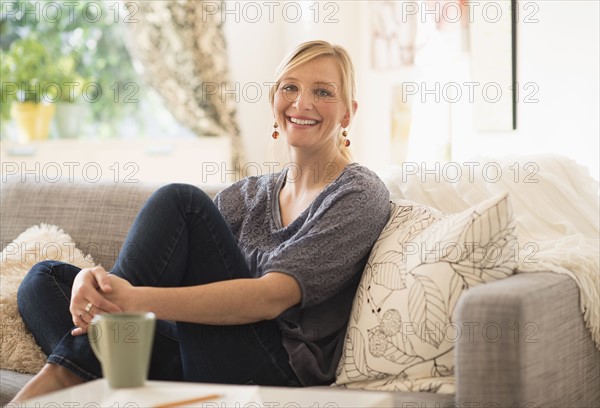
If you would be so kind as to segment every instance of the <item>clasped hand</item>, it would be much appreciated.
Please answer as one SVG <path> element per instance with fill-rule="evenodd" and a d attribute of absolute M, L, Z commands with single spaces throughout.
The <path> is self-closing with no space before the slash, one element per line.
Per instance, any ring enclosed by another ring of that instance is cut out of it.
<path fill-rule="evenodd" d="M 80 271 L 75 278 L 72 289 L 70 307 L 69 309 L 72 316 L 72 320 L 76 328 L 72 330 L 71 334 L 77 336 L 85 333 L 94 316 L 101 313 L 111 313 L 124 311 L 127 307 L 126 303 L 126 299 L 131 298 L 127 294 L 130 289 L 133 288 L 129 282 L 117 276 L 110 274 L 102 267 L 95 267 L 93 268 L 85 268 Z"/>

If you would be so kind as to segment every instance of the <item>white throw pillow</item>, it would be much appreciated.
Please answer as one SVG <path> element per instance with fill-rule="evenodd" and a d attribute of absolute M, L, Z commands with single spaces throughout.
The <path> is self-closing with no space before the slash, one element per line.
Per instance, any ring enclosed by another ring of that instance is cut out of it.
<path fill-rule="evenodd" d="M 476 285 L 510 276 L 516 267 L 514 221 L 507 193 L 491 198 L 458 214 L 445 214 L 430 207 L 404 200 L 392 201 L 391 217 L 373 248 L 355 297 L 346 336 L 343 354 L 336 373 L 336 385 L 352 388 L 403 391 L 427 391 L 445 393 L 454 393 L 454 345 L 467 328 L 461 327 L 453 319 L 453 311 L 462 292 Z"/>
<path fill-rule="evenodd" d="M 0 368 L 4 369 L 33 374 L 38 372 L 47 360 L 45 355 L 25 326 L 18 311 L 17 300 L 17 290 L 23 278 L 36 263 L 46 260 L 57 260 L 67 262 L 81 268 L 95 266 L 91 256 L 85 256 L 76 247 L 71 237 L 58 227 L 46 224 L 30 227 L 12 242 L 5 247 L 0 254 L 1 267 L 0 272 L 1 283 L 0 288 L 0 351 Z"/>

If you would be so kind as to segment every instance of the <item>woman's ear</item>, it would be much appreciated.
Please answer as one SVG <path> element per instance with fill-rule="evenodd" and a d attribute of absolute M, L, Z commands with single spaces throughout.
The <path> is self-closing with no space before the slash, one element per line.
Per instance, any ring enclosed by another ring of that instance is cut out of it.
<path fill-rule="evenodd" d="M 350 122 L 350 115 L 349 111 L 346 111 L 346 113 L 342 119 L 341 123 L 342 127 L 347 128 Z M 352 115 L 353 117 L 356 113 L 358 106 L 357 102 L 358 101 L 354 100 L 352 102 Z"/>

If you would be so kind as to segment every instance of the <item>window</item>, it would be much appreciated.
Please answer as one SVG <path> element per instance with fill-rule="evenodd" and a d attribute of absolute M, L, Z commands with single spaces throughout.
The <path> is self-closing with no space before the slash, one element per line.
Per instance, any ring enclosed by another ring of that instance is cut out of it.
<path fill-rule="evenodd" d="M 71 110 L 69 124 L 64 125 L 60 110 L 63 103 L 57 103 L 57 114 L 50 132 L 50 138 L 74 137 L 81 138 L 117 139 L 158 138 L 168 137 L 183 138 L 194 138 L 192 132 L 179 125 L 163 104 L 161 98 L 149 87 L 145 85 L 134 65 L 124 42 L 127 20 L 134 18 L 136 4 L 117 1 L 72 1 L 56 2 L 20 0 L 2 2 L 0 13 L 0 47 L 5 54 L 14 42 L 25 39 L 33 40 L 42 45 L 52 63 L 36 66 L 37 72 L 45 77 L 40 86 L 45 99 L 52 102 L 63 102 L 77 107 L 76 111 Z M 2 111 L 3 119 L 10 119 L 10 94 L 15 88 L 10 85 L 10 77 L 3 64 Z M 14 121 L 3 120 L 0 132 L 1 140 L 13 140 L 17 131 Z M 31 85 L 26 91 L 30 94 L 36 89 Z M 66 135 L 74 129 L 76 135 Z M 4 53 L 4 63 L 9 60 Z"/>

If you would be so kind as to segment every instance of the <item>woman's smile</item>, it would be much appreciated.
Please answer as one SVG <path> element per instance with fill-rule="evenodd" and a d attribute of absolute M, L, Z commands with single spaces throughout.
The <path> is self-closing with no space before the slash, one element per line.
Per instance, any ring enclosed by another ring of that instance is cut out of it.
<path fill-rule="evenodd" d="M 286 116 L 287 120 L 291 122 L 291 126 L 295 128 L 310 128 L 320 123 L 320 121 L 311 118 L 296 116 Z"/>

